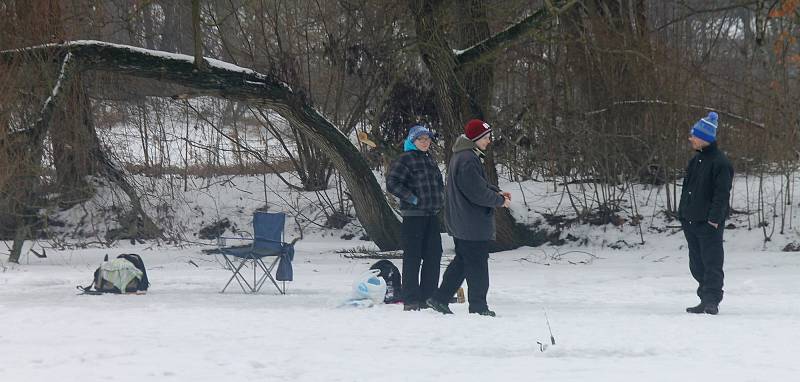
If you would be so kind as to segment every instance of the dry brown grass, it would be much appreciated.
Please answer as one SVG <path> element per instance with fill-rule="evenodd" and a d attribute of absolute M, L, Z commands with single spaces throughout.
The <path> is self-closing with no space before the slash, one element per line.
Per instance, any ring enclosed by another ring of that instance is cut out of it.
<path fill-rule="evenodd" d="M 195 165 L 191 165 L 187 168 L 176 166 L 151 166 L 147 167 L 139 164 L 131 164 L 125 165 L 126 170 L 133 174 L 151 176 L 158 176 L 171 174 L 176 175 L 183 175 L 203 177 L 240 175 L 256 175 L 276 173 L 284 173 L 294 171 L 294 166 L 290 160 L 280 160 L 282 161 L 273 162 L 269 165 L 257 163 L 249 164 L 242 166 L 235 165 L 227 166 Z"/>

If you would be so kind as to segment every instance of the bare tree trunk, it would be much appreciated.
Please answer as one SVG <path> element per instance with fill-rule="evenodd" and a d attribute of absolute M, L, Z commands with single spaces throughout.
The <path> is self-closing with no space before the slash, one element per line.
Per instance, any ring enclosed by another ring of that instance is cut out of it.
<path fill-rule="evenodd" d="M 1 146 L 5 146 L 4 155 L 15 160 L 20 164 L 16 174 L 10 178 L 18 177 L 18 180 L 7 183 L 2 195 L 12 207 L 11 212 L 16 217 L 14 243 L 9 261 L 18 262 L 23 241 L 27 239 L 30 232 L 30 226 L 34 219 L 36 190 L 38 186 L 38 171 L 40 167 L 43 141 L 51 124 L 54 115 L 68 93 L 71 82 L 77 66 L 76 60 L 71 53 L 67 53 L 63 57 L 58 76 L 53 88 L 41 109 L 41 115 L 30 128 L 14 136 L 12 142 L 2 142 Z"/>
<path fill-rule="evenodd" d="M 502 32 L 490 37 L 486 13 L 486 2 L 482 0 L 471 0 L 457 3 L 461 29 L 454 34 L 459 37 L 458 48 L 468 48 L 462 53 L 454 54 L 454 49 L 446 39 L 447 34 L 441 22 L 441 17 L 447 13 L 450 3 L 433 0 L 409 0 L 409 6 L 415 20 L 416 36 L 422 59 L 432 76 L 437 110 L 441 120 L 446 149 L 445 153 L 447 162 L 453 154 L 449 149 L 463 130 L 464 124 L 471 118 L 488 119 L 487 111 L 490 107 L 494 80 L 492 63 L 495 54 L 503 47 L 532 29 L 536 25 L 546 19 L 544 9 Z M 515 248 L 521 245 L 537 245 L 543 243 L 542 235 L 531 231 L 515 221 L 507 209 L 498 209 L 496 216 L 497 239 L 493 244 L 493 251 Z M 487 157 L 487 173 L 493 183 L 498 182 L 494 159 L 490 150 Z"/>
<path fill-rule="evenodd" d="M 193 50 L 193 42 L 191 37 L 192 25 L 192 14 L 191 3 L 186 1 L 164 0 L 158 0 L 164 13 L 164 24 L 162 33 L 163 39 L 160 49 L 172 52 L 190 54 Z"/>
<path fill-rule="evenodd" d="M 142 28 L 143 30 L 145 47 L 148 49 L 156 49 L 155 38 L 156 33 L 154 25 L 154 13 L 152 5 L 148 5 L 143 8 L 142 22 L 143 24 Z"/>
<path fill-rule="evenodd" d="M 192 0 L 192 25 L 193 31 L 194 53 L 194 62 L 197 69 L 203 71 L 207 69 L 207 64 L 203 56 L 202 32 L 201 25 L 201 17 L 200 0 Z"/>

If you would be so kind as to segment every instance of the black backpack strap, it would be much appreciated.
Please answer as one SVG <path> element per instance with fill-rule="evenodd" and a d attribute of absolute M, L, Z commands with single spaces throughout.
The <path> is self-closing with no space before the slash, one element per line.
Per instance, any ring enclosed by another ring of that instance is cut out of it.
<path fill-rule="evenodd" d="M 100 267 L 98 267 L 95 271 L 93 275 L 93 280 L 91 284 L 87 286 L 83 286 L 79 285 L 75 288 L 81 291 L 80 295 L 85 295 L 83 294 L 92 295 L 100 295 L 106 293 L 97 289 L 101 282 Z M 106 254 L 103 261 L 105 262 L 108 261 L 108 255 Z M 91 289 L 94 288 L 94 290 Z"/>
<path fill-rule="evenodd" d="M 103 293 L 96 290 L 96 286 L 99 280 L 98 280 L 100 268 L 99 268 L 95 270 L 92 283 L 87 286 L 85 286 L 79 285 L 75 287 L 83 293 L 79 294 L 88 294 Z M 95 291 L 92 291 L 93 286 L 95 289 Z"/>
<path fill-rule="evenodd" d="M 90 285 L 86 287 L 78 285 L 80 286 L 75 287 L 82 292 L 77 295 L 100 295 L 104 293 L 96 290 L 91 290 L 93 285 Z"/>

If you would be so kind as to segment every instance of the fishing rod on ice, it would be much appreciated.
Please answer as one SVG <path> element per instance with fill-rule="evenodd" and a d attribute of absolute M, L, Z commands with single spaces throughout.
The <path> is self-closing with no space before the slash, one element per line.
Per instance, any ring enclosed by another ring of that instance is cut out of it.
<path fill-rule="evenodd" d="M 550 344 L 555 346 L 556 342 L 556 341 L 553 334 L 547 313 L 546 309 L 543 306 L 542 309 L 543 312 L 545 317 L 548 330 L 550 337 Z M 548 345 L 547 344 L 542 342 L 543 341 L 536 341 L 539 346 L 540 351 L 543 352 L 547 349 Z"/>

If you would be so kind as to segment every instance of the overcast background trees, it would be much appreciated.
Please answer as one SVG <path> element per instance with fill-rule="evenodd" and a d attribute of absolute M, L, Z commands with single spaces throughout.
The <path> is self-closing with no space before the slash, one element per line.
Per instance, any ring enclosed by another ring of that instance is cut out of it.
<path fill-rule="evenodd" d="M 151 1 L 95 0 L 8 0 L 0 3 L 0 51 L 78 39 L 92 39 L 194 56 L 199 41 L 204 55 L 278 77 L 352 139 L 372 169 L 381 171 L 397 153 L 408 126 L 421 120 L 441 134 L 438 156 L 444 162 L 450 145 L 467 118 L 480 117 L 492 123 L 497 133 L 492 150 L 498 176 L 515 180 L 537 179 L 563 191 L 581 222 L 615 223 L 620 199 L 630 197 L 632 182 L 659 184 L 669 199 L 666 215 L 675 212 L 676 187 L 689 154 L 684 144 L 691 124 L 712 109 L 720 113 L 720 140 L 740 175 L 758 177 L 778 173 L 785 177 L 786 188 L 779 200 L 762 200 L 758 188 L 751 193 L 758 206 L 753 223 L 767 237 L 792 215 L 793 193 L 790 182 L 798 165 L 798 110 L 798 2 L 790 0 L 647 1 L 641 0 L 524 1 L 516 0 L 424 1 L 352 0 L 308 1 L 252 0 Z M 334 227 L 353 218 L 347 188 L 325 152 L 292 123 L 263 105 L 196 94 L 162 82 L 99 72 L 83 72 L 64 84 L 64 101 L 53 113 L 51 127 L 41 137 L 33 132 L 64 63 L 52 56 L 0 61 L 0 235 L 6 240 L 37 236 L 47 223 L 43 208 L 68 208 L 93 196 L 90 174 L 126 184 L 133 197 L 143 191 L 142 179 L 113 173 L 109 162 L 123 167 L 125 173 L 172 179 L 176 189 L 185 188 L 190 177 L 276 173 L 293 189 L 316 192 L 324 223 Z M 163 238 L 175 236 L 139 212 L 122 219 L 129 228 L 115 238 Z M 505 245 L 533 244 L 529 230 L 518 232 L 509 216 Z M 459 53 L 492 36 L 499 37 L 500 48 L 476 50 L 475 57 Z M 537 21 L 508 36 L 508 28 L 529 19 Z M 199 5 L 199 17 L 193 17 L 192 3 Z"/>

